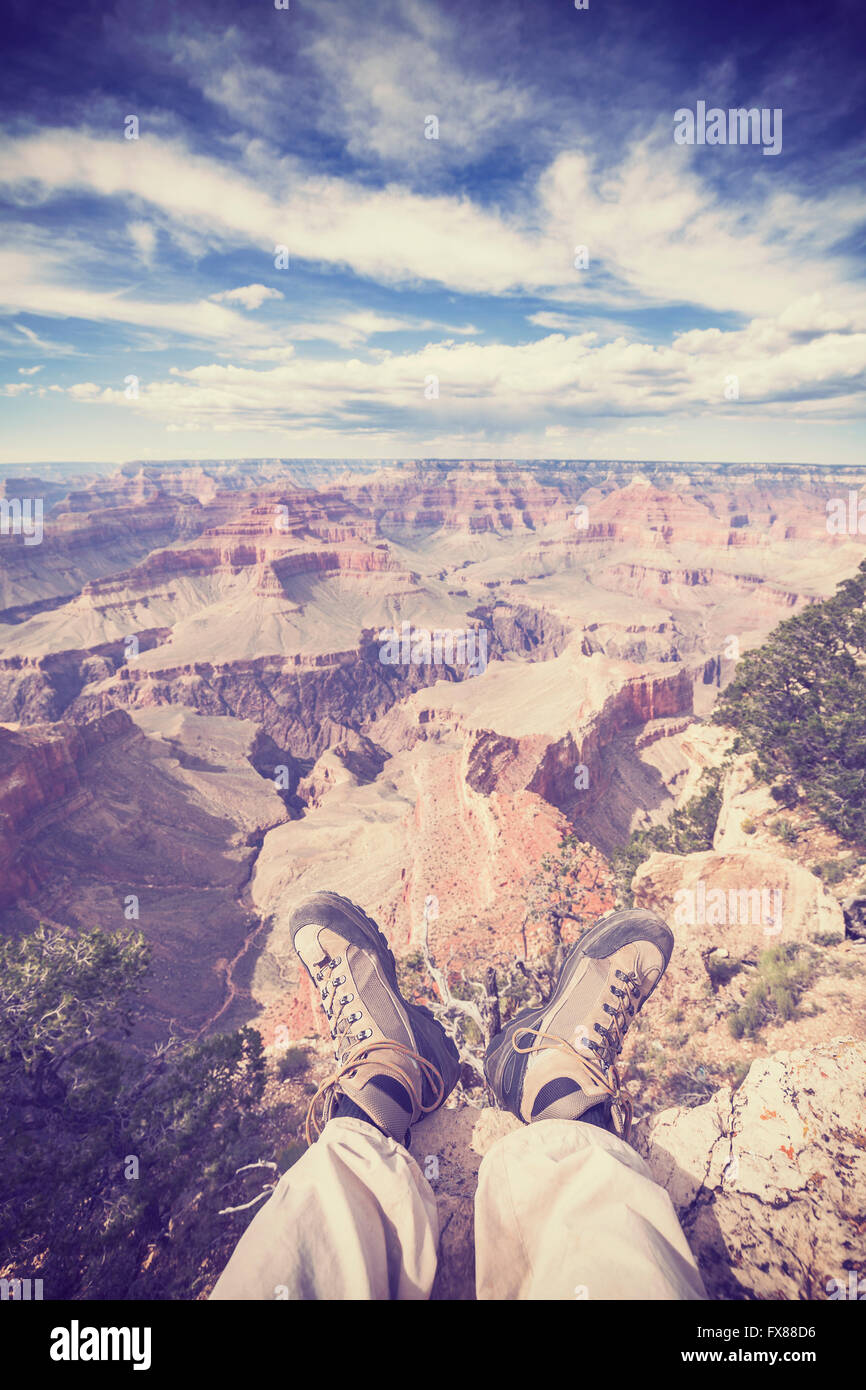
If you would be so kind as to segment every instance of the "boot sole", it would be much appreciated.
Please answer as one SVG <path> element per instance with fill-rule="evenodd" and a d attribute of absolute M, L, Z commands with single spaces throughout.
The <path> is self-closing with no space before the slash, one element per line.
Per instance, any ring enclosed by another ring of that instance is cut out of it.
<path fill-rule="evenodd" d="M 529 1059 L 529 1054 L 515 1052 L 511 1044 L 516 1034 L 532 1027 L 558 1003 L 569 989 L 576 970 L 584 958 L 603 959 L 637 940 L 648 940 L 661 951 L 664 962 L 656 983 L 647 995 L 648 999 L 667 968 L 674 943 L 673 934 L 660 917 L 644 911 L 629 909 L 615 912 L 588 929 L 568 953 L 550 999 L 541 1006 L 527 1008 L 519 1014 L 492 1040 L 485 1057 L 484 1070 L 487 1082 L 500 1104 L 521 1119 L 520 1108 L 524 1078 Z"/>
<path fill-rule="evenodd" d="M 396 961 L 386 938 L 377 925 L 361 908 L 343 896 L 331 892 L 323 891 L 310 896 L 290 917 L 290 929 L 293 945 L 298 931 L 310 924 L 332 928 L 343 936 L 346 941 L 361 948 L 373 950 L 384 969 L 387 980 L 408 1015 L 419 1053 L 434 1064 L 442 1077 L 444 1087 L 441 1105 L 453 1089 L 459 1077 L 461 1066 L 456 1046 L 426 1007 L 410 1003 L 403 998 L 397 980 Z M 425 1076 L 422 1097 L 425 1105 L 432 1105 L 434 1097 L 429 1082 Z M 312 972 L 304 966 L 312 980 Z"/>

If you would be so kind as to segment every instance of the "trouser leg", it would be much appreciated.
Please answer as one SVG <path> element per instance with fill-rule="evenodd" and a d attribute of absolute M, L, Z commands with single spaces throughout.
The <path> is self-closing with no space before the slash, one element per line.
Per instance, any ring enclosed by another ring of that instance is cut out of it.
<path fill-rule="evenodd" d="M 579 1121 L 551 1119 L 530 1124 L 503 1137 L 485 1157 L 480 1167 L 475 1216 L 477 1298 L 482 1299 L 702 1299 L 708 1297 L 668 1193 L 655 1182 L 642 1158 L 622 1140 L 606 1130 Z"/>
<path fill-rule="evenodd" d="M 434 1192 L 407 1150 L 364 1121 L 338 1117 L 329 1121 L 319 1139 L 287 1173 L 245 1231 L 212 1293 L 211 1299 L 296 1299 L 300 1300 L 387 1299 L 424 1299 L 429 1297 L 437 1267 L 438 1221 Z"/>

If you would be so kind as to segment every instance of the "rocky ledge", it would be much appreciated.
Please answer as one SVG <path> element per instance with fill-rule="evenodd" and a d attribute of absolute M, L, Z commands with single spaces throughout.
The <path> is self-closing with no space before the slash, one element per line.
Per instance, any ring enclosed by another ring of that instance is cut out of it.
<path fill-rule="evenodd" d="M 758 1059 L 738 1089 L 722 1088 L 701 1106 L 669 1108 L 637 1126 L 631 1140 L 674 1203 L 712 1299 L 820 1300 L 846 1297 L 866 1270 L 866 1043 L 839 1038 L 827 1044 Z M 413 1153 L 431 1175 L 440 1217 L 440 1262 L 433 1298 L 474 1299 L 473 1202 L 480 1160 L 498 1138 L 519 1124 L 513 1117 L 493 1109 L 463 1106 L 437 1112 L 413 1131 Z"/>

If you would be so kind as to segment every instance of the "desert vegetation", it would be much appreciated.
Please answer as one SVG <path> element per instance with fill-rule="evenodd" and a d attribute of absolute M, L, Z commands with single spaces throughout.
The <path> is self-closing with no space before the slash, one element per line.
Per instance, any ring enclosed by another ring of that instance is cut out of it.
<path fill-rule="evenodd" d="M 849 842 L 866 839 L 866 563 L 862 561 L 855 577 L 841 582 L 834 596 L 812 605 L 778 625 L 765 643 L 745 655 L 715 709 L 715 721 L 736 730 L 735 751 L 753 751 L 755 774 L 784 792 L 795 784 L 825 825 Z"/>
<path fill-rule="evenodd" d="M 232 1244 L 232 1227 L 219 1214 L 234 1198 L 238 1168 L 260 1161 L 266 1142 L 262 1099 L 266 1072 L 260 1035 L 250 1028 L 197 1040 L 172 1039 L 143 1054 L 124 1045 L 142 1005 L 150 955 L 140 933 L 91 931 L 74 935 L 43 925 L 28 937 L 0 942 L 0 1119 L 5 1151 L 0 1217 L 0 1247 L 7 1272 L 42 1278 L 47 1298 L 190 1298 L 197 1294 L 208 1252 Z"/>
<path fill-rule="evenodd" d="M 638 868 L 654 852 L 685 854 L 711 849 L 722 800 L 721 788 L 725 769 L 724 765 L 705 769 L 701 777 L 698 791 L 683 807 L 674 809 L 663 823 L 633 832 L 624 847 L 612 855 L 611 862 L 618 899 L 622 906 L 629 907 L 633 904 L 632 882 Z"/>

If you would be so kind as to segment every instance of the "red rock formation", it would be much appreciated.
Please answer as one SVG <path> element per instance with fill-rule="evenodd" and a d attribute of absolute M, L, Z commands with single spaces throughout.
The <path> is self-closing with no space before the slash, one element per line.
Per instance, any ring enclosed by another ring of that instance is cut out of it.
<path fill-rule="evenodd" d="M 587 810 L 604 792 L 606 779 L 601 775 L 601 753 L 622 732 L 640 728 L 654 720 L 692 712 L 694 687 L 692 674 L 682 666 L 667 677 L 633 677 L 607 698 L 601 710 L 566 736 L 553 742 L 541 735 L 511 739 L 485 730 L 475 735 L 467 758 L 466 783 L 484 794 L 525 788 L 562 810 L 575 805 L 575 768 L 581 764 L 588 770 L 588 786 L 581 794 L 581 806 Z"/>
<path fill-rule="evenodd" d="M 613 586 L 643 597 L 659 595 L 663 589 L 674 587 L 691 588 L 711 588 L 713 594 L 731 592 L 757 595 L 759 601 L 781 608 L 792 608 L 805 601 L 800 594 L 769 584 L 760 576 L 745 574 L 732 574 L 712 568 L 684 569 L 657 568 L 639 564 L 622 563 L 607 566 L 604 571 L 605 577 Z M 676 602 L 672 597 L 668 597 L 667 602 Z"/>
<path fill-rule="evenodd" d="M 79 765 L 95 749 L 134 733 L 135 727 L 126 712 L 115 710 L 105 716 L 86 724 L 36 725 L 24 731 L 12 731 L 0 726 L 0 907 L 5 907 L 32 893 L 36 887 L 26 849 L 28 834 L 43 809 L 56 807 L 58 801 L 79 789 Z"/>
<path fill-rule="evenodd" d="M 438 893 L 442 909 L 432 932 L 438 954 L 460 964 L 522 952 L 526 885 L 563 828 L 615 799 L 634 805 L 623 753 L 683 726 L 698 680 L 702 712 L 723 676 L 716 608 L 725 618 L 742 610 L 753 638 L 805 601 L 786 562 L 806 536 L 837 569 L 816 564 L 815 591 L 845 572 L 846 554 L 824 528 L 826 497 L 845 494 L 850 480 L 811 479 L 801 470 L 663 470 L 635 483 L 616 464 L 415 464 L 331 481 L 311 464 L 253 460 L 242 463 L 136 464 L 69 493 L 46 483 L 46 538 L 41 548 L 0 539 L 0 717 L 34 728 L 0 731 L 0 860 L 6 904 L 36 888 L 27 843 L 58 797 L 76 797 L 79 767 L 93 737 L 122 737 L 128 707 L 182 730 L 176 749 L 180 769 L 191 724 L 210 727 L 232 715 L 258 729 L 267 747 L 261 778 L 283 757 L 301 793 L 284 804 L 292 827 L 321 817 L 322 839 L 307 841 L 314 862 L 333 826 L 326 815 L 337 801 L 349 839 L 374 840 L 385 868 L 370 900 L 398 949 L 410 950 L 426 893 Z M 218 806 L 238 761 L 211 766 L 208 747 L 195 752 L 201 787 L 172 792 L 170 817 L 163 816 L 163 761 L 139 749 L 147 795 L 131 814 L 141 820 L 138 864 L 148 864 L 151 834 L 179 843 L 160 893 L 165 904 L 158 931 L 163 987 L 173 1009 L 185 985 L 167 974 L 183 970 L 186 946 L 168 949 L 178 922 L 196 938 L 199 964 L 208 950 L 193 907 L 170 898 L 179 878 L 208 892 L 219 865 L 237 911 L 224 914 L 219 955 L 231 960 L 245 922 L 235 840 L 240 822 L 222 820 Z M 518 675 L 499 702 L 486 705 L 459 669 L 382 665 L 377 656 L 374 622 L 437 623 L 483 627 L 490 633 L 490 662 L 510 663 Z M 49 902 L 72 922 L 91 919 L 96 890 L 77 886 L 74 842 Z M 520 665 L 560 659 L 559 694 L 547 721 L 548 673 L 526 684 Z M 125 809 L 140 764 L 114 783 L 107 756 L 95 771 Z M 117 632 L 136 630 L 147 661 L 126 660 Z M 128 828 L 120 816 L 112 853 L 123 858 Z M 91 795 L 91 858 L 102 827 Z M 578 799 L 574 779 L 578 764 L 590 775 Z M 590 673 L 572 705 L 569 680 Z M 215 810 L 201 811 L 202 786 L 211 789 Z M 428 701 L 409 697 L 444 680 Z M 200 812 L 193 835 L 184 840 L 185 821 Z M 41 835 L 42 865 L 55 852 Z M 587 507 L 586 526 L 575 524 L 578 505 Z M 184 708 L 215 719 L 186 718 Z"/>

